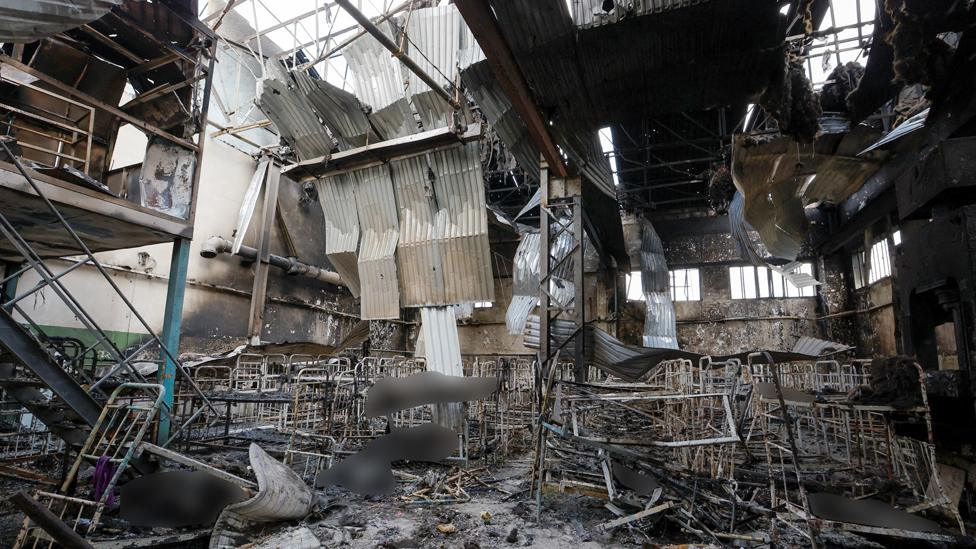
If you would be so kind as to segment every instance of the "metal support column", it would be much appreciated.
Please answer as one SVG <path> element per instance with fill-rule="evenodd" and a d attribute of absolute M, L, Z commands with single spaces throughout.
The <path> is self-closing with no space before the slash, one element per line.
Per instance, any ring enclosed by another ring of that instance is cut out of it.
<path fill-rule="evenodd" d="M 177 365 L 171 357 L 178 357 L 183 308 L 190 252 L 190 239 L 176 238 L 173 244 L 161 341 L 169 352 L 164 358 L 164 365 L 159 374 L 159 380 L 165 391 L 156 440 L 161 445 L 166 443 L 169 438 L 174 400 L 175 380 Z"/>
<path fill-rule="evenodd" d="M 548 372 L 548 366 L 553 357 L 570 342 L 574 343 L 575 380 L 581 382 L 586 382 L 587 366 L 584 359 L 584 328 L 585 323 L 583 249 L 584 229 L 581 191 L 583 182 L 578 178 L 550 178 L 544 164 L 540 179 L 542 191 L 540 230 L 540 291 L 541 299 L 540 330 L 540 363 L 544 377 Z M 573 330 L 565 339 L 553 337 L 555 323 L 560 320 L 572 322 Z M 572 294 L 566 287 L 572 284 Z"/>
<path fill-rule="evenodd" d="M 271 161 L 266 174 L 264 201 L 261 222 L 258 232 L 258 241 L 257 245 L 258 255 L 255 265 L 255 273 L 251 298 L 248 333 L 251 344 L 260 344 L 261 339 L 266 301 L 267 282 L 270 265 L 270 238 L 272 228 L 275 222 L 280 175 L 280 167 Z"/>

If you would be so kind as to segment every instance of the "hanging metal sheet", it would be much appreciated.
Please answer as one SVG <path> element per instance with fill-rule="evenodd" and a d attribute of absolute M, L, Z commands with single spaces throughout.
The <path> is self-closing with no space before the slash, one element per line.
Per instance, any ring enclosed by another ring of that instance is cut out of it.
<path fill-rule="evenodd" d="M 342 52 L 347 61 L 347 66 L 354 76 L 355 95 L 372 108 L 373 113 L 405 97 L 402 66 L 376 39 L 368 34 L 351 43 Z M 387 23 L 379 26 L 389 35 Z"/>
<path fill-rule="evenodd" d="M 314 109 L 303 91 L 287 82 L 267 78 L 261 83 L 262 91 L 258 99 L 258 106 L 277 127 L 280 137 L 293 149 L 301 161 L 328 155 L 333 147 L 333 140 L 316 115 Z"/>
<path fill-rule="evenodd" d="M 539 299 L 540 271 L 539 264 L 541 237 L 539 233 L 524 233 L 514 256 L 512 299 L 506 313 L 506 323 L 509 333 L 515 335 L 522 333 L 528 316 L 535 307 Z"/>
<path fill-rule="evenodd" d="M 234 234 L 234 240 L 231 253 L 236 254 L 239 252 L 252 217 L 259 197 L 261 193 L 270 162 L 270 157 L 264 157 L 259 162 L 246 191 L 239 213 L 238 222 Z"/>
<path fill-rule="evenodd" d="M 339 174 L 316 181 L 317 192 L 326 222 L 325 243 L 326 253 L 330 262 L 355 297 L 360 296 L 360 283 L 358 265 L 358 257 L 360 230 L 355 185 L 347 174 Z"/>
<path fill-rule="evenodd" d="M 356 205 L 362 234 L 358 266 L 362 288 L 361 303 L 361 318 L 365 320 L 394 319 L 399 318 L 400 296 L 395 254 L 399 236 L 399 227 L 394 190 L 388 166 L 382 165 L 363 169 L 352 173 L 351 177 L 356 183 Z"/>
<path fill-rule="evenodd" d="M 340 143 L 340 148 L 344 150 L 364 146 L 369 142 L 373 142 L 378 139 L 373 135 L 367 118 L 361 107 L 359 100 L 352 94 L 321 80 L 312 79 L 306 72 L 295 72 L 291 74 L 298 88 L 304 95 L 334 136 Z"/>
<path fill-rule="evenodd" d="M 428 370 L 451 376 L 464 376 L 456 320 L 453 307 L 421 307 L 421 328 L 417 343 L 418 355 L 422 347 Z M 463 432 L 463 407 L 459 404 L 439 404 L 434 407 L 434 422 L 457 433 Z"/>
<path fill-rule="evenodd" d="M 466 28 L 459 13 L 454 5 L 441 6 L 416 10 L 408 17 L 407 32 L 410 39 L 408 52 L 423 71 L 445 85 L 455 82 L 459 51 L 463 48 L 462 41 Z M 453 108 L 414 73 L 408 71 L 407 76 L 412 102 L 425 128 L 430 129 L 451 125 Z"/>
<path fill-rule="evenodd" d="M 32 42 L 87 24 L 100 18 L 115 6 L 120 5 L 123 0 L 1 0 L 0 5 L 0 42 Z"/>
<path fill-rule="evenodd" d="M 494 290 L 487 231 L 487 216 L 478 142 L 428 154 L 430 165 L 423 156 L 390 163 L 401 219 L 398 258 L 404 306 L 428 306 L 494 300 Z"/>
<path fill-rule="evenodd" d="M 677 349 L 676 316 L 670 293 L 669 273 L 661 240 L 648 219 L 640 217 L 641 235 L 641 264 L 643 292 L 645 299 L 646 313 L 644 326 L 643 343 L 645 347 Z"/>
<path fill-rule="evenodd" d="M 494 284 L 488 239 L 487 214 L 483 177 L 480 159 L 480 143 L 472 142 L 456 148 L 435 152 L 430 155 L 434 174 L 434 186 L 439 208 L 435 224 L 435 238 L 442 242 L 445 285 L 444 302 L 449 303 L 494 301 Z"/>

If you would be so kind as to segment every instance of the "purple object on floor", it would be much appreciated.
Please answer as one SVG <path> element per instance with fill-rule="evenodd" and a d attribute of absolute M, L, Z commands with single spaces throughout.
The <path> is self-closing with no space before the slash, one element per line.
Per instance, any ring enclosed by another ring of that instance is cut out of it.
<path fill-rule="evenodd" d="M 109 485 L 115 472 L 115 467 L 111 462 L 109 456 L 101 456 L 96 463 L 95 470 L 93 477 L 93 499 L 98 502 L 102 496 L 109 487 Z M 106 507 L 114 507 L 116 502 L 115 493 L 109 492 L 105 502 Z"/>

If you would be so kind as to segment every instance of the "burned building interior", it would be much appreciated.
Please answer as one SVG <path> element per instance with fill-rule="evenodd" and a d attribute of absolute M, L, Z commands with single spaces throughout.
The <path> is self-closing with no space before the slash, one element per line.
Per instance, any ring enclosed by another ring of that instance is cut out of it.
<path fill-rule="evenodd" d="M 112 548 L 527 547 L 972 547 L 976 528 L 976 1 L 959 0 L 0 0 L 0 547 Z"/>

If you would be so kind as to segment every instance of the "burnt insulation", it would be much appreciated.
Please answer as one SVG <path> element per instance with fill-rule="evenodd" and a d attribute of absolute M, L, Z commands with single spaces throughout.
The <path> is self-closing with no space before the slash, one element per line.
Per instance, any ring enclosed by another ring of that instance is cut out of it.
<path fill-rule="evenodd" d="M 727 212 L 732 199 L 736 191 L 730 170 L 727 165 L 722 164 L 704 173 L 708 182 L 707 197 L 710 207 L 718 214 L 723 214 Z"/>
<path fill-rule="evenodd" d="M 847 98 L 852 91 L 856 89 L 865 71 L 863 66 L 856 62 L 849 62 L 836 67 L 829 76 L 820 93 L 820 105 L 823 111 L 830 112 L 849 113 L 850 109 L 847 102 Z"/>
<path fill-rule="evenodd" d="M 809 143 L 813 141 L 820 129 L 819 120 L 822 113 L 818 96 L 814 91 L 811 83 L 808 79 L 801 63 L 789 59 L 788 55 L 784 54 L 783 61 L 778 67 L 766 89 L 760 99 L 760 105 L 776 122 L 782 134 L 790 136 L 803 143 Z"/>
<path fill-rule="evenodd" d="M 937 35 L 946 24 L 943 17 L 933 16 L 939 12 L 927 3 L 909 0 L 885 0 L 885 9 L 895 23 L 894 29 L 886 36 L 886 42 L 892 47 L 894 54 L 893 67 L 896 81 L 905 85 L 918 84 L 930 86 L 942 81 L 948 76 L 951 59 L 955 50 Z"/>

